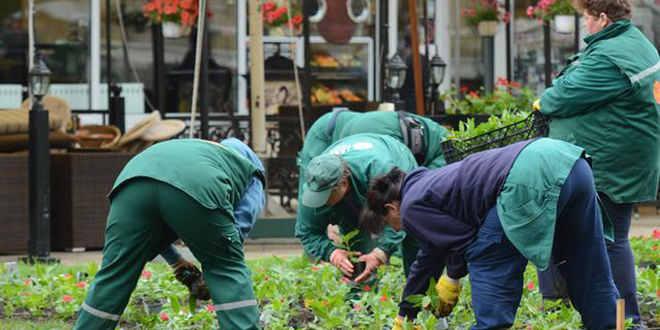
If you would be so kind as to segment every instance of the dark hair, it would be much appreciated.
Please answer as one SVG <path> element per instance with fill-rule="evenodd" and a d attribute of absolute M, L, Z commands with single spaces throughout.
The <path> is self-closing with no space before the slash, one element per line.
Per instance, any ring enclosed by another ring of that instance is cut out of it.
<path fill-rule="evenodd" d="M 578 11 L 583 11 L 588 13 L 593 16 L 598 16 L 602 13 L 606 14 L 609 19 L 613 22 L 630 18 L 632 14 L 632 7 L 629 0 L 574 0 L 574 5 Z"/>
<path fill-rule="evenodd" d="M 381 232 L 383 227 L 383 221 L 382 217 L 388 212 L 384 205 L 396 201 L 400 201 L 400 188 L 406 173 L 395 166 L 389 173 L 377 176 L 371 182 L 368 190 L 366 194 L 366 203 L 362 210 L 360 218 L 360 225 L 361 229 L 371 233 L 377 234 Z"/>

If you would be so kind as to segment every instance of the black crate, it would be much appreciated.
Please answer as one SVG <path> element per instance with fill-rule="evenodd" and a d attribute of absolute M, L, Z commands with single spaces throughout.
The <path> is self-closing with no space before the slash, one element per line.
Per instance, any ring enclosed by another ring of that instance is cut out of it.
<path fill-rule="evenodd" d="M 549 130 L 548 126 L 550 118 L 537 111 L 535 111 L 524 120 L 494 130 L 465 140 L 447 140 L 442 142 L 442 149 L 447 165 L 459 161 L 472 154 L 487 150 L 506 146 L 521 141 L 538 137 L 547 136 Z"/>

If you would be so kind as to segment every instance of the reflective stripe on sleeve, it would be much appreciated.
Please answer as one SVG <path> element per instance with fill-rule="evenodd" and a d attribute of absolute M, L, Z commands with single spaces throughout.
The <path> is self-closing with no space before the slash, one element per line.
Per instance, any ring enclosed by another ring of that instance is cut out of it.
<path fill-rule="evenodd" d="M 121 315 L 117 315 L 98 310 L 90 306 L 83 302 L 82 307 L 82 309 L 96 317 L 110 320 L 114 321 L 118 321 Z"/>
<path fill-rule="evenodd" d="M 247 307 L 251 306 L 255 306 L 257 305 L 257 301 L 253 299 L 251 300 L 238 301 L 236 302 L 226 303 L 214 305 L 214 307 L 216 311 L 225 310 L 230 310 Z"/>
<path fill-rule="evenodd" d="M 630 77 L 631 82 L 634 83 L 639 81 L 656 72 L 660 69 L 660 61 L 653 66 L 645 70 Z"/>

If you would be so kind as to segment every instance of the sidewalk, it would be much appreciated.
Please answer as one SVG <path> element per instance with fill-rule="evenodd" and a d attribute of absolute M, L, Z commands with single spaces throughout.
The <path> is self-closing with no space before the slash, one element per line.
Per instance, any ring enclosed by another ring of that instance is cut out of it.
<path fill-rule="evenodd" d="M 296 257 L 302 255 L 303 251 L 302 247 L 297 239 L 292 238 L 290 239 L 260 239 L 248 240 L 245 245 L 245 255 L 248 260 L 261 258 L 270 256 L 289 257 Z M 654 228 L 660 228 L 660 214 L 657 213 L 654 207 L 648 206 L 639 207 L 640 215 L 639 219 L 633 218 L 631 232 L 631 237 L 652 235 Z M 71 252 L 53 252 L 51 256 L 60 260 L 63 265 L 73 265 L 92 261 L 100 263 L 102 256 L 102 251 Z M 21 256 L 17 255 L 0 255 L 0 262 L 16 261 Z M 188 249 L 184 247 L 179 247 L 181 252 L 186 259 L 194 259 L 192 255 Z M 163 258 L 157 257 L 154 262 L 164 262 Z"/>

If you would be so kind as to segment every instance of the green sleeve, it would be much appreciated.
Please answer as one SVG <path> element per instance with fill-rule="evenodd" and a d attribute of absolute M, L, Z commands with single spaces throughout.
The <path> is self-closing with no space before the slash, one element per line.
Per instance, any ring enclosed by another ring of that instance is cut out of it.
<path fill-rule="evenodd" d="M 628 90 L 631 85 L 630 81 L 618 67 L 604 56 L 593 54 L 582 58 L 576 68 L 561 76 L 553 81 L 553 87 L 546 89 L 541 98 L 541 112 L 552 117 L 572 117 L 593 111 L 612 101 Z"/>
<path fill-rule="evenodd" d="M 305 206 L 300 203 L 298 207 L 295 235 L 301 242 L 306 253 L 318 260 L 328 262 L 330 255 L 335 248 L 327 235 L 327 227 L 329 223 L 325 219 L 325 214 L 329 212 L 329 208 L 313 209 Z"/>
<path fill-rule="evenodd" d="M 444 157 L 444 155 L 440 155 L 432 160 L 430 163 L 426 164 L 425 168 L 426 167 L 430 169 L 437 169 L 445 166 L 446 165 L 446 161 Z"/>
<path fill-rule="evenodd" d="M 379 237 L 377 246 L 389 257 L 395 252 L 397 251 L 405 237 L 405 232 L 401 231 L 397 232 L 392 227 L 386 226 L 383 230 Z"/>

